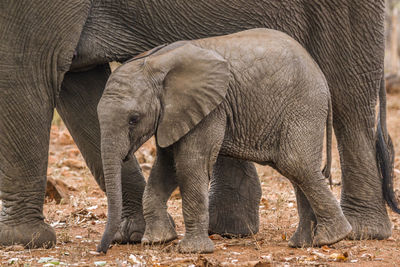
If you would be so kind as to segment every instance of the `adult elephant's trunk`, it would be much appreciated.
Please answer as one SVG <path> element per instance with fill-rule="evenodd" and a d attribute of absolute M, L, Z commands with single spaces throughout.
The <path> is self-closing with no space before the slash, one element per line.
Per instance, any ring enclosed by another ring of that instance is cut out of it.
<path fill-rule="evenodd" d="M 118 146 L 115 146 L 115 138 L 102 137 L 101 144 L 101 148 L 103 167 L 108 207 L 108 215 L 107 224 L 100 244 L 97 249 L 97 251 L 106 253 L 119 227 L 121 221 L 122 207 L 122 199 L 121 176 L 121 165 L 122 163 L 121 156 L 118 150 Z"/>

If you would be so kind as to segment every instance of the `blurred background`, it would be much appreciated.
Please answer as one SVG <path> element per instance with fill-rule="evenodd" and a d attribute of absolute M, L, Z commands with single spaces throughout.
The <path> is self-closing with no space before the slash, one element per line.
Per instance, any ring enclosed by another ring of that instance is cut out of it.
<path fill-rule="evenodd" d="M 385 66 L 386 88 L 389 93 L 400 92 L 400 86 L 399 59 L 400 49 L 399 45 L 400 41 L 400 35 L 399 31 L 400 25 L 400 0 L 386 0 L 386 18 L 385 22 L 386 32 L 386 41 L 385 62 Z"/>

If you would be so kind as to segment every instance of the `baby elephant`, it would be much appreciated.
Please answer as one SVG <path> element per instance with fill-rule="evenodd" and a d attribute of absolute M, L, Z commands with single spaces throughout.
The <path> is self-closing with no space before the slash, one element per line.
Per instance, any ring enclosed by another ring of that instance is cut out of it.
<path fill-rule="evenodd" d="M 329 174 L 332 119 L 329 89 L 323 74 L 315 62 L 300 44 L 284 33 L 267 29 L 254 29 L 229 35 L 192 41 L 180 41 L 145 53 L 119 67 L 110 77 L 98 107 L 98 113 L 101 130 L 101 148 L 108 202 L 108 222 L 98 251 L 106 251 L 120 223 L 122 203 L 121 190 L 121 164 L 147 140 L 155 134 L 158 154 L 143 196 L 143 209 L 146 222 L 146 227 L 142 242 L 147 243 L 165 242 L 177 238 L 172 219 L 167 212 L 166 203 L 172 191 L 178 186 L 181 190 L 183 211 L 186 233 L 178 245 L 181 252 L 212 252 L 214 247 L 208 236 L 208 186 L 218 154 L 237 158 L 271 166 L 291 181 L 295 188 L 301 225 L 290 241 L 291 246 L 318 246 L 334 243 L 346 237 L 352 229 L 327 185 L 321 168 L 325 124 L 327 124 L 327 147 L 328 161 L 325 171 Z"/>

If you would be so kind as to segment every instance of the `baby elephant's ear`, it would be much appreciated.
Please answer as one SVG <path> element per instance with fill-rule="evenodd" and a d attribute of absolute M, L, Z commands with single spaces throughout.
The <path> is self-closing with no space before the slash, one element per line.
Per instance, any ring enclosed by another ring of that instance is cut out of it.
<path fill-rule="evenodd" d="M 218 54 L 211 50 L 201 48 L 191 44 L 186 44 L 177 48 L 157 56 L 159 59 L 154 58 L 158 64 L 162 64 L 163 67 L 157 66 L 166 73 L 163 84 L 164 89 L 161 101 L 164 107 L 163 115 L 158 126 L 157 133 L 157 142 L 160 147 L 166 147 L 174 143 L 186 134 L 192 129 L 224 100 L 228 87 L 230 77 L 228 63 Z"/>

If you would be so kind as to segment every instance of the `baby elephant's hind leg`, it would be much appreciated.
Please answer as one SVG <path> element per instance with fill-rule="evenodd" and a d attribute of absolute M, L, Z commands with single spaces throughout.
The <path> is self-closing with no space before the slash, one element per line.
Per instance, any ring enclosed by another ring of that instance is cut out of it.
<path fill-rule="evenodd" d="M 310 173 L 302 178 L 294 178 L 294 182 L 296 182 L 307 198 L 313 210 L 317 220 L 317 225 L 314 234 L 312 245 L 315 246 L 321 246 L 335 243 L 346 237 L 351 231 L 351 226 L 345 217 L 337 201 L 332 193 L 329 189 L 320 170 Z"/>
<path fill-rule="evenodd" d="M 292 183 L 295 191 L 298 211 L 299 219 L 298 226 L 295 233 L 290 239 L 288 243 L 290 247 L 308 247 L 312 246 L 314 234 L 315 234 L 315 230 L 317 225 L 317 221 L 314 213 L 310 205 L 308 200 L 300 188 L 296 184 Z"/>
<path fill-rule="evenodd" d="M 323 135 L 323 131 L 318 133 L 312 132 L 300 135 L 298 131 L 292 131 L 291 142 L 281 147 L 280 158 L 276 164 L 279 171 L 298 187 L 296 193 L 299 203 L 300 227 L 301 227 L 304 212 L 311 214 L 306 205 L 309 204 L 315 216 L 317 224 L 315 230 L 310 232 L 311 237 L 313 233 L 312 243 L 305 243 L 301 244 L 301 239 L 297 244 L 293 242 L 295 246 L 305 246 L 309 245 L 316 246 L 321 246 L 335 243 L 346 237 L 351 231 L 351 226 L 345 217 L 338 203 L 333 194 L 329 189 L 325 178 L 320 169 L 322 155 Z M 314 124 L 308 129 L 316 129 Z M 296 233 L 301 233 L 302 229 L 298 229 Z M 310 217 L 305 226 L 310 222 Z M 291 241 L 295 241 L 296 235 Z M 290 241 L 288 245 L 293 246 Z M 319 143 L 314 140 L 321 140 Z M 306 198 L 303 197 L 303 193 Z"/>
<path fill-rule="evenodd" d="M 345 217 L 340 207 L 338 202 L 328 187 L 326 180 L 321 171 L 321 163 L 323 147 L 325 118 L 321 115 L 318 120 L 318 109 L 313 114 L 303 111 L 297 121 L 297 123 L 290 123 L 285 133 L 286 141 L 281 143 L 279 157 L 276 163 L 278 170 L 300 188 L 314 213 L 317 223 L 312 240 L 312 246 L 321 246 L 335 243 L 346 237 L 352 230 L 351 226 Z M 306 207 L 306 202 L 299 190 L 297 190 L 297 195 L 301 203 L 300 207 Z M 299 209 L 300 214 L 303 211 Z"/>

